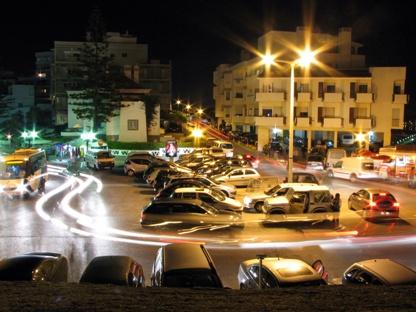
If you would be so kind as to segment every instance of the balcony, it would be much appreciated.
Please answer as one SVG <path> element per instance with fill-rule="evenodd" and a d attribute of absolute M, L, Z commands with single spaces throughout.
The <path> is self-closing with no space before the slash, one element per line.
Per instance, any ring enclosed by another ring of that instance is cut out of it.
<path fill-rule="evenodd" d="M 392 127 L 397 128 L 403 128 L 400 124 L 400 119 L 392 119 Z"/>
<path fill-rule="evenodd" d="M 256 102 L 268 102 L 285 101 L 285 92 L 260 92 L 256 93 Z"/>
<path fill-rule="evenodd" d="M 235 115 L 233 118 L 233 123 L 244 124 L 254 124 L 254 117 L 252 116 L 247 116 Z"/>
<path fill-rule="evenodd" d="M 295 119 L 295 123 L 296 127 L 310 127 L 311 122 L 311 118 L 309 117 L 296 117 Z"/>
<path fill-rule="evenodd" d="M 283 127 L 285 123 L 285 117 L 254 117 L 254 122 L 256 126 L 275 127 Z"/>
<path fill-rule="evenodd" d="M 342 102 L 343 100 L 343 93 L 340 92 L 336 93 L 330 93 L 326 92 L 325 94 L 324 92 L 324 102 Z"/>
<path fill-rule="evenodd" d="M 371 118 L 359 118 L 355 119 L 354 127 L 361 130 L 370 130 L 372 127 L 372 123 Z"/>
<path fill-rule="evenodd" d="M 393 100 L 394 104 L 407 104 L 408 100 L 408 95 L 406 94 L 394 94 L 393 96 Z"/>
<path fill-rule="evenodd" d="M 373 93 L 357 93 L 356 96 L 356 102 L 359 103 L 373 103 Z"/>
<path fill-rule="evenodd" d="M 326 128 L 339 128 L 343 126 L 342 118 L 336 117 L 325 117 L 323 120 L 322 126 Z"/>
<path fill-rule="evenodd" d="M 311 92 L 300 92 L 298 93 L 297 94 L 297 101 L 300 102 L 310 102 L 311 100 Z"/>

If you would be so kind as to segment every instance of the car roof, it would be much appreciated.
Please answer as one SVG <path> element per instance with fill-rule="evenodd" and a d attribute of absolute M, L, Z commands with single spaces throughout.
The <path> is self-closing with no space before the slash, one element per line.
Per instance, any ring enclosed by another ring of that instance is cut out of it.
<path fill-rule="evenodd" d="M 267 268 L 271 272 L 278 278 L 279 282 L 284 283 L 307 281 L 317 280 L 321 280 L 322 278 L 310 265 L 303 261 L 298 259 L 292 259 L 277 257 L 267 257 L 262 260 L 263 266 Z M 252 259 L 244 262 L 247 266 L 248 265 L 258 264 L 259 260 L 257 259 Z M 311 274 L 301 274 L 308 271 Z M 299 272 L 299 274 L 295 273 Z"/>
<path fill-rule="evenodd" d="M 182 188 L 177 188 L 175 191 L 175 193 L 195 193 L 193 192 L 202 193 L 211 193 L 211 190 L 207 188 L 195 187 L 184 187 Z"/>
<path fill-rule="evenodd" d="M 362 190 L 364 190 L 372 194 L 381 193 L 391 194 L 390 193 L 390 192 L 385 190 L 374 188 L 365 188 Z"/>
<path fill-rule="evenodd" d="M 166 203 L 171 204 L 182 203 L 193 204 L 201 206 L 203 203 L 201 200 L 197 199 L 188 199 L 174 198 L 171 198 L 167 199 L 158 199 L 154 200 L 151 202 L 152 204 L 161 203 Z"/>
<path fill-rule="evenodd" d="M 167 245 L 163 247 L 164 257 L 164 269 L 165 271 L 185 269 L 211 269 L 210 263 L 207 258 L 206 254 L 205 254 L 203 245 L 197 244 L 181 243 L 179 244 L 173 244 Z"/>
<path fill-rule="evenodd" d="M 416 272 L 409 268 L 401 264 L 390 259 L 371 259 L 355 263 L 353 266 L 358 266 L 382 278 L 386 282 L 391 285 L 403 284 L 412 282 L 416 282 Z"/>
<path fill-rule="evenodd" d="M 84 271 L 81 277 L 80 282 L 99 282 L 122 281 L 127 279 L 124 275 L 130 268 L 131 263 L 135 261 L 131 257 L 118 255 L 113 256 L 102 256 L 96 257 L 89 263 L 87 267 Z"/>
<path fill-rule="evenodd" d="M 279 185 L 282 188 L 291 188 L 295 190 L 293 191 L 324 191 L 329 190 L 328 186 L 324 185 L 318 185 L 315 183 L 283 183 Z"/>

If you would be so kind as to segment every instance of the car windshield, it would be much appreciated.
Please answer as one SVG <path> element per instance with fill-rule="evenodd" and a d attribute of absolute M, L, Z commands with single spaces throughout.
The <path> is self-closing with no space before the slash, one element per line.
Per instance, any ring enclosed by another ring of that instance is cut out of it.
<path fill-rule="evenodd" d="M 222 288 L 221 283 L 217 276 L 212 273 L 211 270 L 205 269 L 184 269 L 182 270 L 177 270 L 169 271 L 165 273 L 163 283 L 165 287 L 177 287 L 181 288 L 184 287 L 188 288 L 199 287 Z"/>
<path fill-rule="evenodd" d="M 222 192 L 212 189 L 213 190 L 210 190 L 211 195 L 217 200 L 220 201 L 224 201 L 226 197 L 225 196 Z"/>
<path fill-rule="evenodd" d="M 281 187 L 279 184 L 275 186 L 264 192 L 267 195 L 271 195 L 278 191 Z"/>
<path fill-rule="evenodd" d="M 10 162 L 6 163 L 2 162 L 0 164 L 0 179 L 4 180 L 11 179 L 15 179 L 24 178 L 26 173 L 25 171 L 25 167 L 23 162 L 19 161 L 20 162 Z"/>
<path fill-rule="evenodd" d="M 222 145 L 221 143 L 221 148 L 226 149 L 233 149 L 233 145 L 230 143 L 223 143 Z"/>
<path fill-rule="evenodd" d="M 106 158 L 110 158 L 112 157 L 110 153 L 111 152 L 100 152 L 102 153 L 98 153 L 97 156 L 98 159 Z"/>
<path fill-rule="evenodd" d="M 374 163 L 370 162 L 363 162 L 362 165 L 362 169 L 365 170 L 374 170 Z"/>

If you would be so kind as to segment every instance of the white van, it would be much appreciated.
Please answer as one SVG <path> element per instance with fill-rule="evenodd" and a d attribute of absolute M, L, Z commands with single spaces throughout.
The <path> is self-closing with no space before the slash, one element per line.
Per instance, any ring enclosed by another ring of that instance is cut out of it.
<path fill-rule="evenodd" d="M 234 148 L 232 143 L 227 141 L 216 140 L 213 146 L 219 148 L 220 148 L 225 152 L 225 156 L 228 157 L 233 157 L 234 153 Z"/>
<path fill-rule="evenodd" d="M 112 156 L 110 151 L 108 150 L 104 150 L 96 152 L 88 151 L 85 155 L 85 162 L 88 168 L 93 168 L 96 170 L 108 167 L 111 169 L 115 166 L 115 160 L 114 156 Z"/>
<path fill-rule="evenodd" d="M 328 177 L 333 177 L 345 179 L 349 179 L 351 182 L 355 182 L 358 179 L 375 179 L 380 178 L 378 174 L 374 169 L 374 163 L 373 159 L 364 157 L 344 157 L 334 164 L 332 168 L 328 169 L 327 173 Z"/>
<path fill-rule="evenodd" d="M 341 148 L 331 148 L 333 149 L 328 149 L 326 159 L 326 167 L 329 168 L 333 167 L 333 165 L 341 159 L 347 156 L 345 150 Z"/>
<path fill-rule="evenodd" d="M 353 134 L 351 133 L 346 133 L 341 136 L 341 141 L 342 145 L 353 145 L 355 142 L 355 138 Z"/>

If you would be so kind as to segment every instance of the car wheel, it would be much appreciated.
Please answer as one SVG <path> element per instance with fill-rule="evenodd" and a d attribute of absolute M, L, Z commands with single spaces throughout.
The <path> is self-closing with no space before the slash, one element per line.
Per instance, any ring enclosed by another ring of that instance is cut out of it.
<path fill-rule="evenodd" d="M 357 180 L 357 176 L 355 174 L 351 174 L 350 177 L 350 182 L 355 183 Z"/>
<path fill-rule="evenodd" d="M 264 203 L 262 202 L 257 202 L 254 207 L 257 212 L 260 213 L 264 212 Z"/>
<path fill-rule="evenodd" d="M 246 285 L 242 283 L 241 285 L 240 283 L 240 290 L 242 290 L 247 289 Z"/>
<path fill-rule="evenodd" d="M 41 179 L 38 187 L 38 193 L 41 194 L 45 192 L 45 181 L 42 177 Z"/>
<path fill-rule="evenodd" d="M 328 170 L 327 175 L 328 177 L 333 178 L 334 176 L 333 171 L 332 170 Z"/>
<path fill-rule="evenodd" d="M 134 171 L 133 170 L 129 170 L 128 169 L 127 174 L 129 177 L 133 177 L 134 175 Z"/>
<path fill-rule="evenodd" d="M 316 208 L 311 212 L 316 213 L 322 213 L 327 212 L 327 209 L 326 209 L 322 207 L 318 207 L 320 208 Z"/>
<path fill-rule="evenodd" d="M 22 198 L 25 200 L 28 200 L 30 196 L 31 195 L 27 192 L 25 192 L 22 194 Z"/>
<path fill-rule="evenodd" d="M 349 199 L 348 202 L 348 209 L 351 210 L 355 210 L 352 206 L 352 200 Z"/>

